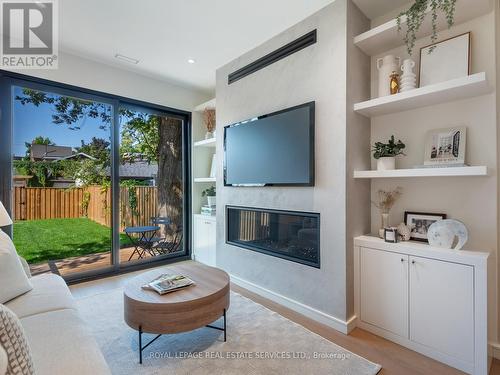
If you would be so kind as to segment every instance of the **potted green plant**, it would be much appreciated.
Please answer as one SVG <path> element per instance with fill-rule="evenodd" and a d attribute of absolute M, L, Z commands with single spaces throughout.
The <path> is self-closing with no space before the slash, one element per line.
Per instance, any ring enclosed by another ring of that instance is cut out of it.
<path fill-rule="evenodd" d="M 391 170 L 395 169 L 395 160 L 396 156 L 401 155 L 405 155 L 403 151 L 406 147 L 404 143 L 400 140 L 396 142 L 393 134 L 387 143 L 380 142 L 376 142 L 373 147 L 373 156 L 377 161 L 377 170 Z"/>
<path fill-rule="evenodd" d="M 216 191 L 215 186 L 212 186 L 202 191 L 202 197 L 207 197 L 207 202 L 208 206 L 212 206 L 211 207 L 216 205 Z"/>

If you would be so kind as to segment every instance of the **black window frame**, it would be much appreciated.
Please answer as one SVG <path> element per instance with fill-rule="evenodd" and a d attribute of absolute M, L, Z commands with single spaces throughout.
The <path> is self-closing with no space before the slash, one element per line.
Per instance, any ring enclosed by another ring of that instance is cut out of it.
<path fill-rule="evenodd" d="M 119 133 L 120 129 L 119 110 L 120 106 L 135 107 L 152 113 L 167 114 L 183 121 L 183 192 L 183 239 L 185 254 L 173 257 L 169 256 L 150 261 L 128 264 L 119 264 L 119 210 L 112 209 L 112 236 L 111 265 L 100 269 L 72 274 L 64 277 L 68 283 L 80 282 L 158 266 L 191 259 L 192 244 L 191 233 L 192 224 L 191 207 L 192 188 L 191 183 L 191 161 L 192 113 L 187 111 L 95 90 L 8 71 L 0 70 L 0 199 L 4 204 L 7 211 L 11 214 L 13 185 L 12 152 L 13 131 L 11 86 L 27 86 L 32 88 L 104 103 L 112 105 L 113 111 L 113 119 L 111 127 L 112 159 L 111 175 L 112 185 L 112 207 L 119 207 L 119 189 L 114 188 L 119 186 L 118 166 L 120 162 L 119 157 Z M 12 237 L 12 226 L 1 228 Z"/>

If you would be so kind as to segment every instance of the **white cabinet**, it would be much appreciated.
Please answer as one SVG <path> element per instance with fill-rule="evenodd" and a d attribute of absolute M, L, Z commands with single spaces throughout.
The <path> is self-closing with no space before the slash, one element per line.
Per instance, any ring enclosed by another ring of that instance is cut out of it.
<path fill-rule="evenodd" d="M 474 301 L 473 297 L 474 283 L 472 266 L 440 261 L 418 257 L 410 257 L 410 288 L 409 292 L 410 340 L 434 348 L 453 357 L 459 358 L 467 362 L 474 362 Z"/>
<path fill-rule="evenodd" d="M 396 244 L 390 244 L 373 237 L 363 236 L 355 238 L 354 259 L 354 276 L 356 325 L 360 327 L 468 373 L 486 375 L 488 371 L 487 328 L 487 263 L 488 253 L 465 251 L 457 251 L 433 248 L 428 245 L 411 242 Z"/>
<path fill-rule="evenodd" d="M 216 222 L 215 217 L 209 217 L 201 215 L 194 215 L 193 242 L 193 259 L 199 262 L 212 266 L 216 266 Z"/>
<path fill-rule="evenodd" d="M 383 252 L 367 248 L 362 248 L 360 258 L 361 263 L 360 284 L 361 303 L 360 304 L 360 320 L 379 327 L 398 335 L 406 335 L 408 331 L 407 311 L 408 307 L 408 280 L 407 276 L 408 268 L 408 256 L 395 253 Z"/>

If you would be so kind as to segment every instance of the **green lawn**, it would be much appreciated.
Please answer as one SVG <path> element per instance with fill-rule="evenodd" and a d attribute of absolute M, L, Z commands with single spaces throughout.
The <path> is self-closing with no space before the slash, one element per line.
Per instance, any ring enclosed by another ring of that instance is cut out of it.
<path fill-rule="evenodd" d="M 111 247 L 111 229 L 86 218 L 78 218 L 76 219 L 58 219 L 23 221 L 18 221 L 14 223 L 13 239 L 18 253 L 30 263 L 39 263 L 44 261 L 61 259 L 95 253 L 110 251 Z M 125 234 L 120 234 L 120 243 L 124 244 L 131 243 Z"/>

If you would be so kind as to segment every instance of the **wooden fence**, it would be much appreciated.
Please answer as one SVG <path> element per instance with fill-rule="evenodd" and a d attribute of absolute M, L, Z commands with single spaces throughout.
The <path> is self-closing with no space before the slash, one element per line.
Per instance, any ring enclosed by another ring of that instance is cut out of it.
<path fill-rule="evenodd" d="M 14 207 L 13 212 L 15 220 L 33 220 L 63 218 L 75 218 L 86 217 L 102 225 L 111 226 L 111 189 L 105 189 L 101 186 L 89 186 L 91 187 L 66 189 L 62 188 L 34 188 L 16 187 L 14 191 Z M 146 225 L 150 223 L 150 217 L 157 216 L 158 208 L 157 187 L 120 187 L 120 229 L 129 226 Z M 137 206 L 135 210 L 132 209 L 131 200 L 136 202 Z"/>

